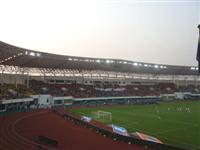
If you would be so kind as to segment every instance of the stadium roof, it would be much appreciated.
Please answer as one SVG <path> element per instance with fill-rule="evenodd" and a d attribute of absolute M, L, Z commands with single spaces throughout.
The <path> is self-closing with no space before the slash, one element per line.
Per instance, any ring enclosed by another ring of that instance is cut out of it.
<path fill-rule="evenodd" d="M 36 68 L 40 68 L 63 69 L 75 69 L 80 71 L 85 70 L 92 70 L 111 71 L 116 72 L 137 73 L 154 74 L 187 75 L 196 75 L 198 74 L 197 67 L 191 66 L 176 66 L 159 64 L 155 64 L 142 62 L 138 62 L 126 60 L 114 59 L 109 59 L 82 57 L 68 56 L 58 55 L 47 53 L 40 52 L 32 50 L 22 48 L 11 45 L 0 41 L 0 65 L 15 66 L 21 67 Z"/>

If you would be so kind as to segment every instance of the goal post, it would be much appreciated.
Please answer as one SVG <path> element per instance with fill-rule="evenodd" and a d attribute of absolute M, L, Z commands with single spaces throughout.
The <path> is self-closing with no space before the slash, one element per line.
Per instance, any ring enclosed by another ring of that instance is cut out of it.
<path fill-rule="evenodd" d="M 100 121 L 106 123 L 112 123 L 112 113 L 110 112 L 99 110 L 95 112 L 94 111 L 92 115 L 93 119 L 98 120 L 96 121 Z"/>

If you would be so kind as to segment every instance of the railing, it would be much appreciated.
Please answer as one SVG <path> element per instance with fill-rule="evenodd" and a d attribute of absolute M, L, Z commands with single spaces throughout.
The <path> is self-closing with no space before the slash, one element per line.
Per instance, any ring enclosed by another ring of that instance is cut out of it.
<path fill-rule="evenodd" d="M 63 112 L 56 109 L 53 109 L 51 110 L 60 116 L 64 118 L 63 119 L 72 121 L 73 122 L 77 125 L 79 125 L 94 131 L 97 133 L 110 138 L 117 141 L 122 141 L 128 144 L 136 144 L 142 146 L 144 146 L 145 149 L 152 148 L 150 149 L 163 150 L 186 150 L 188 149 L 181 148 L 166 144 L 162 144 L 149 141 L 146 141 L 138 139 L 131 137 L 120 135 L 110 131 L 94 125 L 83 121 L 78 118 L 79 117 L 73 116 L 73 115 L 66 112 L 66 113 Z"/>

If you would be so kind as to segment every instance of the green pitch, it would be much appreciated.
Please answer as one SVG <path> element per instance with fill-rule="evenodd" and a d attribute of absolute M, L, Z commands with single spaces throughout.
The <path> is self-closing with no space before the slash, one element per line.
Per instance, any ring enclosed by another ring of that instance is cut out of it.
<path fill-rule="evenodd" d="M 80 115 L 86 115 L 92 117 L 92 113 L 98 110 L 108 111 L 112 113 L 112 124 L 118 125 L 126 128 L 129 132 L 129 133 L 138 131 L 139 132 L 145 133 L 156 137 L 165 143 L 182 147 L 195 150 L 200 150 L 200 102 L 177 102 L 175 103 L 162 103 L 159 105 L 153 104 L 155 105 L 129 105 L 121 106 L 88 108 L 77 109 L 72 111 Z"/>

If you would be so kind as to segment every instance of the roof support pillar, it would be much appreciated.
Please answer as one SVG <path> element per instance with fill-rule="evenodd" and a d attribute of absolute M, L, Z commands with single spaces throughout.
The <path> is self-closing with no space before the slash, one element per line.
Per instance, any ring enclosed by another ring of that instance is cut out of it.
<path fill-rule="evenodd" d="M 188 81 L 187 77 L 184 78 L 185 82 L 185 85 L 187 88 L 188 84 L 187 79 Z"/>
<path fill-rule="evenodd" d="M 29 88 L 29 74 L 28 72 L 27 77 L 26 87 Z"/>
<path fill-rule="evenodd" d="M 4 66 L 0 65 L 1 75 L 1 85 L 5 84 L 4 83 L 4 70 L 5 72 Z"/>

